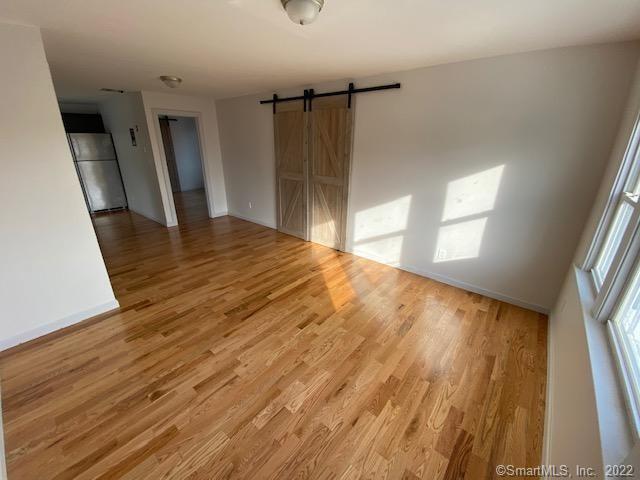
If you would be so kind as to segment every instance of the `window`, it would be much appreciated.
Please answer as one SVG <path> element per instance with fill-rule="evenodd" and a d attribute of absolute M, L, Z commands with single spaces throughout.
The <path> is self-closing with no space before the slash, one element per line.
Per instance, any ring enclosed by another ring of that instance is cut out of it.
<path fill-rule="evenodd" d="M 628 228 L 634 210 L 632 199 L 623 193 L 620 200 L 612 222 L 599 255 L 598 256 L 592 271 L 597 290 L 601 287 L 607 274 L 610 270 L 614 260 L 615 255 L 619 251 L 624 235 Z"/>
<path fill-rule="evenodd" d="M 594 317 L 607 324 L 627 396 L 627 401 L 637 434 L 640 435 L 640 223 L 640 117 L 636 123 L 611 195 L 611 200 L 604 214 L 598 229 L 585 266 L 591 273 L 596 294 L 593 310 Z"/>
<path fill-rule="evenodd" d="M 620 372 L 623 380 L 630 413 L 638 435 L 640 435 L 640 263 L 636 266 L 629 283 L 623 295 L 608 324 L 609 331 L 617 358 Z"/>

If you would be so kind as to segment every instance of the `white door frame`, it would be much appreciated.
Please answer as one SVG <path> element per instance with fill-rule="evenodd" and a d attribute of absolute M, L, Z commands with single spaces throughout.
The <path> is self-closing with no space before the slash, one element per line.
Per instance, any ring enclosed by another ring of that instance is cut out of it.
<path fill-rule="evenodd" d="M 214 218 L 214 211 L 210 189 L 213 184 L 213 178 L 206 161 L 205 133 L 202 126 L 202 112 L 167 109 L 160 108 L 158 109 L 151 109 L 153 119 L 153 123 L 155 135 L 155 146 L 160 155 L 160 176 L 165 187 L 160 189 L 166 215 L 167 215 L 167 227 L 178 226 L 178 221 L 169 174 L 160 125 L 160 116 L 168 116 L 187 117 L 194 118 L 196 125 L 196 129 L 200 151 L 200 161 L 204 179 L 204 185 L 209 218 Z"/>

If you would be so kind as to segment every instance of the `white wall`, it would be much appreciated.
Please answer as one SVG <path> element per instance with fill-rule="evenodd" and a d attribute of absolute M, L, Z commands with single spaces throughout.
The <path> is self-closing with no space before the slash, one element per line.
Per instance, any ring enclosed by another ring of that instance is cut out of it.
<path fill-rule="evenodd" d="M 38 28 L 0 24 L 0 63 L 3 67 L 0 83 L 0 163 L 0 237 L 0 266 L 0 350 L 113 308 L 117 305 L 85 204 L 66 138 L 40 35 Z"/>
<path fill-rule="evenodd" d="M 590 312 L 594 296 L 588 284 L 588 274 L 572 266 L 568 273 L 559 298 L 551 313 L 549 320 L 548 379 L 545 438 L 545 462 L 590 465 L 601 469 L 602 465 L 636 461 L 628 457 L 634 443 L 619 384 L 605 326 L 592 318 Z M 603 176 L 599 191 L 574 259 L 577 265 L 582 265 L 606 205 L 637 117 L 640 112 L 640 63 L 638 63 L 633 84 L 606 170 Z"/>
<path fill-rule="evenodd" d="M 141 92 L 133 92 L 122 94 L 114 94 L 100 103 L 100 111 L 106 131 L 112 134 L 113 139 L 121 170 L 129 207 L 133 211 L 162 224 L 166 224 L 166 220 L 152 150 L 150 144 L 149 133 Z M 136 132 L 136 146 L 132 145 L 129 128 L 133 128 Z"/>
<path fill-rule="evenodd" d="M 226 186 L 218 133 L 218 125 L 215 102 L 210 98 L 168 94 L 156 92 L 143 91 L 142 96 L 149 132 L 158 181 L 160 188 L 166 222 L 169 226 L 176 224 L 175 209 L 165 160 L 161 153 L 161 137 L 157 118 L 159 114 L 164 114 L 184 116 L 192 116 L 197 119 L 198 133 L 201 140 L 202 165 L 206 188 L 209 213 L 211 217 L 226 215 L 227 209 Z"/>
<path fill-rule="evenodd" d="M 400 90 L 357 95 L 353 163 L 348 224 L 347 250 L 475 291 L 547 312 L 555 300 L 585 221 L 615 135 L 639 51 L 638 44 L 625 43 L 549 50 L 432 67 L 357 80 L 357 87 L 400 81 Z M 272 93 L 217 101 L 230 213 L 272 226 L 276 218 L 272 118 L 270 107 L 257 104 Z M 330 86 L 314 86 L 318 92 L 329 90 Z"/>
<path fill-rule="evenodd" d="M 248 96 L 218 101 L 216 102 L 219 124 L 219 130 L 226 183 L 229 214 L 244 218 L 274 228 L 276 228 L 274 139 L 272 113 L 271 107 L 257 104 L 259 100 L 269 94 L 254 96 Z"/>
<path fill-rule="evenodd" d="M 194 117 L 174 117 L 175 121 L 169 122 L 179 179 L 180 191 L 186 191 L 204 188 L 204 181 L 202 169 L 200 149 L 196 123 Z"/>

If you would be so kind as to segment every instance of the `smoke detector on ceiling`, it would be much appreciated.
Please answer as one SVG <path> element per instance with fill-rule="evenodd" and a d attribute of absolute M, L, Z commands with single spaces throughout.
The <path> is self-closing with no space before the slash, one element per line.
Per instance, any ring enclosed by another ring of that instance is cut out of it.
<path fill-rule="evenodd" d="M 176 76 L 170 75 L 163 75 L 158 78 L 164 83 L 164 84 L 170 88 L 176 88 L 181 84 L 182 80 L 181 78 Z"/>
<path fill-rule="evenodd" d="M 324 0 L 281 0 L 283 6 L 291 20 L 296 24 L 305 25 L 312 23 L 317 17 L 324 5 Z"/>

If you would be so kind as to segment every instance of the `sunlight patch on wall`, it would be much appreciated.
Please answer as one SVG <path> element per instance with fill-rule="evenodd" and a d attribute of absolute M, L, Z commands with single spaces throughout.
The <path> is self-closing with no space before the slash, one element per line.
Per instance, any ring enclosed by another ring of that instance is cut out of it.
<path fill-rule="evenodd" d="M 354 241 L 357 242 L 406 230 L 412 196 L 408 195 L 386 203 L 378 205 L 355 213 L 355 218 Z"/>
<path fill-rule="evenodd" d="M 433 261 L 436 263 L 473 258 L 478 258 L 485 228 L 487 217 L 444 226 L 439 229 L 436 249 Z"/>
<path fill-rule="evenodd" d="M 488 217 L 482 215 L 494 209 L 498 191 L 503 175 L 504 165 L 501 165 L 461 178 L 448 182 L 442 217 L 443 225 L 439 228 L 437 242 L 433 258 L 434 263 L 476 258 L 480 256 L 480 251 Z"/>
<path fill-rule="evenodd" d="M 399 266 L 402 255 L 402 251 L 404 239 L 404 235 L 398 235 L 396 236 L 389 236 L 371 241 L 366 241 L 355 246 L 353 250 L 355 254 L 394 266 Z"/>
<path fill-rule="evenodd" d="M 442 219 L 443 222 L 478 214 L 492 210 L 494 206 L 504 167 L 504 164 L 493 168 L 449 182 L 447 189 L 445 202 Z"/>

